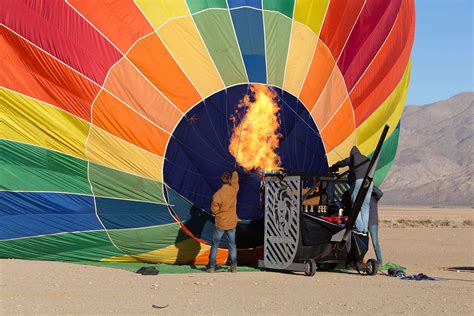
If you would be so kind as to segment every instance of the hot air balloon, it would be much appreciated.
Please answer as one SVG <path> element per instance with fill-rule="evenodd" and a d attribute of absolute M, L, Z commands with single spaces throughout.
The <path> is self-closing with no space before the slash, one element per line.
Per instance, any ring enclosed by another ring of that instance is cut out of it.
<path fill-rule="evenodd" d="M 213 223 L 209 210 L 212 194 L 219 188 L 221 172 L 237 169 L 241 178 L 237 212 L 243 224 L 238 242 L 240 260 L 252 261 L 259 256 L 259 241 L 251 235 L 260 228 L 260 171 L 264 169 L 284 169 L 305 172 L 323 172 L 334 162 L 346 156 L 354 144 L 367 156 L 374 151 L 380 132 L 386 123 L 392 127 L 382 149 L 375 180 L 380 186 L 394 158 L 398 141 L 399 121 L 404 107 L 410 73 L 410 53 L 413 41 L 415 16 L 413 0 L 201 0 L 39 1 L 5 0 L 1 9 L 0 66 L 2 123 L 0 146 L 0 257 L 51 260 L 139 261 L 185 264 L 207 262 Z M 227 249 L 220 249 L 218 260 L 224 261 Z"/>

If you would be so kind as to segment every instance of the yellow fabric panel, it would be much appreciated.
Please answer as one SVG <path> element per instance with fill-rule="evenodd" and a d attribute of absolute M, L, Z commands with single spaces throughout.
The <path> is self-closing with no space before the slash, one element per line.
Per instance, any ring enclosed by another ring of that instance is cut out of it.
<path fill-rule="evenodd" d="M 340 144 L 335 148 L 334 149 L 328 148 L 325 150 L 330 152 L 327 155 L 328 165 L 330 166 L 337 162 L 350 156 L 350 151 L 352 147 L 356 144 L 356 131 L 355 131 L 350 135 Z"/>
<path fill-rule="evenodd" d="M 301 90 L 309 68 L 318 38 L 306 27 L 300 23 L 293 22 L 293 25 L 290 43 L 290 47 L 289 51 L 284 80 L 283 89 L 295 96 L 298 96 Z"/>
<path fill-rule="evenodd" d="M 87 157 L 90 161 L 116 169 L 155 180 L 162 181 L 163 175 L 162 169 L 163 163 L 163 158 L 126 142 L 94 126 L 93 125 L 87 144 Z"/>
<path fill-rule="evenodd" d="M 189 262 L 193 262 L 197 258 L 203 255 L 210 250 L 210 246 L 202 244 L 193 239 L 188 239 L 176 244 L 174 244 L 164 248 L 145 253 L 132 255 L 116 256 L 104 259 L 100 261 L 115 262 L 148 262 L 155 263 L 178 264 L 189 264 Z M 183 249 L 193 249 L 193 251 L 183 251 Z M 223 251 L 220 248 L 219 251 Z"/>
<path fill-rule="evenodd" d="M 150 22 L 156 30 L 170 19 L 180 16 L 185 16 L 190 15 L 185 0 L 136 0 L 135 2 L 142 12 Z"/>
<path fill-rule="evenodd" d="M 357 141 L 358 147 L 362 153 L 366 155 L 374 151 L 384 126 L 388 124 L 390 128 L 386 138 L 390 136 L 396 128 L 403 112 L 407 95 L 410 76 L 411 64 L 411 59 L 401 80 L 395 89 L 379 108 L 365 121 L 357 128 Z"/>
<path fill-rule="evenodd" d="M 172 21 L 163 26 L 158 32 L 164 43 L 170 52 L 198 91 L 202 98 L 204 98 L 224 88 L 223 83 L 197 30 L 192 17 L 184 17 Z"/>
<path fill-rule="evenodd" d="M 0 134 L 1 138 L 14 140 L 44 147 L 55 150 L 81 158 L 85 158 L 85 143 L 88 133 L 89 123 L 82 120 L 62 110 L 47 104 L 2 88 L 0 89 L 1 111 L 2 124 L 0 130 Z"/>
<path fill-rule="evenodd" d="M 294 20 L 298 21 L 306 25 L 313 30 L 314 34 L 319 37 L 320 32 L 327 9 L 329 4 L 329 0 L 296 0 L 294 18 Z"/>

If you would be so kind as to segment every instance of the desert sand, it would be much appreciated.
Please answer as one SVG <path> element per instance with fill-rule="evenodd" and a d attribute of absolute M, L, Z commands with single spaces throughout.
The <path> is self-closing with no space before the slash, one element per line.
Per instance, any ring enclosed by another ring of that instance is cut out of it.
<path fill-rule="evenodd" d="M 0 260 L 0 311 L 1 315 L 22 314 L 237 314 L 385 314 L 389 313 L 426 314 L 474 314 L 474 273 L 464 269 L 447 270 L 451 267 L 474 268 L 474 226 L 450 224 L 438 227 L 381 227 L 380 235 L 384 259 L 407 267 L 407 274 L 422 272 L 430 276 L 444 278 L 444 281 L 406 281 L 381 275 L 370 277 L 351 273 L 317 272 L 314 277 L 286 273 L 262 272 L 217 273 L 213 274 L 198 273 L 194 274 L 143 276 L 123 270 L 55 262 L 11 260 Z M 418 209 L 409 211 L 399 208 L 384 208 L 381 212 L 381 220 L 414 220 L 428 216 L 443 221 L 455 219 L 460 223 L 473 219 L 473 209 L 444 210 Z M 374 257 L 371 250 L 367 257 Z M 160 310 L 152 305 L 165 307 Z"/>

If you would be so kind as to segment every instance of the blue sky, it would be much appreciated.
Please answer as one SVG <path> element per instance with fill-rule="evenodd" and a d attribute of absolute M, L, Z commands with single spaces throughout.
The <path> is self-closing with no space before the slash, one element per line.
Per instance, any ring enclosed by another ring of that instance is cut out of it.
<path fill-rule="evenodd" d="M 416 23 L 415 40 L 412 52 L 412 67 L 411 80 L 407 100 L 408 105 L 418 105 L 430 103 L 444 99 L 461 92 L 474 90 L 473 43 L 474 15 L 473 0 L 415 0 L 416 10 Z"/>

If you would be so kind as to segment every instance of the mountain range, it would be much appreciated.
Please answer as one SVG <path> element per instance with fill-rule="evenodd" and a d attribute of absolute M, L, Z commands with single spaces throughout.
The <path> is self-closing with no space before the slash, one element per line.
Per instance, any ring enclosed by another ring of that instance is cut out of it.
<path fill-rule="evenodd" d="M 393 165 L 382 187 L 385 194 L 381 202 L 386 205 L 404 205 L 442 207 L 452 206 L 473 207 L 474 203 L 473 181 L 474 131 L 474 92 L 464 92 L 445 100 L 422 106 L 407 106 L 401 120 L 400 136 L 397 154 Z"/>

